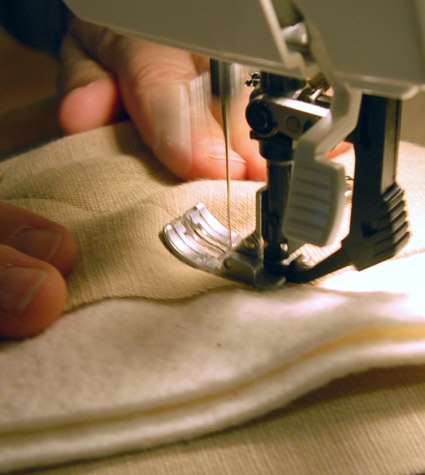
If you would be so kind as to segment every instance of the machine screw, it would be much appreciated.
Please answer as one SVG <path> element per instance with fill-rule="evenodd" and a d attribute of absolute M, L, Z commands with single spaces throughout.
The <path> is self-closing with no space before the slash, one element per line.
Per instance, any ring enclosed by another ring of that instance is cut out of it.
<path fill-rule="evenodd" d="M 226 269 L 230 269 L 232 267 L 232 263 L 230 259 L 228 258 L 223 261 L 223 264 Z"/>
<path fill-rule="evenodd" d="M 258 133 L 264 135 L 272 134 L 276 130 L 276 125 L 274 121 L 271 113 L 267 104 L 263 102 L 253 100 L 248 106 L 246 110 L 246 118 L 248 123 L 253 130 Z"/>
<path fill-rule="evenodd" d="M 251 250 L 255 249 L 257 246 L 257 245 L 254 239 L 250 238 L 247 238 L 244 243 L 246 247 L 247 248 Z"/>
<path fill-rule="evenodd" d="M 301 130 L 301 124 L 300 120 L 296 117 L 295 116 L 291 116 L 286 119 L 286 120 L 285 124 L 288 131 L 292 134 L 296 135 L 300 134 Z"/>

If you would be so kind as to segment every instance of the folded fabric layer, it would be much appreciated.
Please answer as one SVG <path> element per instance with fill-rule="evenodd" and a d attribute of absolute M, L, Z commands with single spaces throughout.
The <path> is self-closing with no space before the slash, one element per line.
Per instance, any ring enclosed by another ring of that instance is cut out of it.
<path fill-rule="evenodd" d="M 3 347 L 0 362 L 3 389 L 0 401 L 0 466 L 2 471 L 111 454 L 191 437 L 237 424 L 286 404 L 294 398 L 339 376 L 377 366 L 425 363 L 425 310 L 421 290 L 416 284 L 420 273 L 412 274 L 410 264 L 417 266 L 425 263 L 422 255 L 384 264 L 381 272 L 408 274 L 411 285 L 410 293 L 354 292 L 308 287 L 290 287 L 265 295 L 245 290 L 212 292 L 183 303 L 166 304 L 130 299 L 106 301 L 74 311 L 43 335 L 20 345 L 11 344 Z"/>
<path fill-rule="evenodd" d="M 425 258 L 421 233 L 416 233 L 403 257 L 360 273 L 350 271 L 330 277 L 319 285 L 288 286 L 276 291 L 262 293 L 242 288 L 184 266 L 164 250 L 157 234 L 163 224 L 202 199 L 225 221 L 224 184 L 209 182 L 180 184 L 158 166 L 147 153 L 128 124 L 69 138 L 3 164 L 0 199 L 31 208 L 70 227 L 79 241 L 81 258 L 70 280 L 70 311 L 43 335 L 22 343 L 5 343 L 0 346 L 0 471 L 102 456 L 187 438 L 235 425 L 283 405 L 334 378 L 376 366 L 425 363 L 425 309 L 421 271 Z M 239 230 L 251 229 L 256 184 L 241 183 L 234 186 L 235 209 L 240 210 Z M 425 177 L 407 166 L 409 209 L 414 230 L 424 226 L 419 192 Z M 404 146 L 401 161 L 401 172 L 405 160 L 415 163 L 424 151 L 416 146 Z M 208 289 L 216 290 L 193 297 Z"/>

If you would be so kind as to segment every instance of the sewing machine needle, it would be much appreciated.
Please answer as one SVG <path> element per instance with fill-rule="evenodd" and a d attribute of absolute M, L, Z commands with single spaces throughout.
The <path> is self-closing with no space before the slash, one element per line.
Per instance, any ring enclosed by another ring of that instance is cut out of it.
<path fill-rule="evenodd" d="M 229 243 L 231 249 L 232 247 L 231 210 L 230 169 L 230 161 L 229 157 L 231 146 L 230 106 L 232 91 L 230 64 L 226 62 L 211 60 L 211 81 L 213 94 L 219 98 L 221 105 L 221 111 L 224 135 L 225 147 L 227 199 L 227 224 L 229 232 Z"/>
<path fill-rule="evenodd" d="M 226 171 L 227 211 L 227 219 L 228 223 L 230 248 L 232 248 L 231 216 L 230 187 L 230 165 L 229 154 L 231 146 L 230 116 L 230 95 L 228 95 L 224 98 L 222 98 L 222 118 L 224 134 L 225 144 Z"/>

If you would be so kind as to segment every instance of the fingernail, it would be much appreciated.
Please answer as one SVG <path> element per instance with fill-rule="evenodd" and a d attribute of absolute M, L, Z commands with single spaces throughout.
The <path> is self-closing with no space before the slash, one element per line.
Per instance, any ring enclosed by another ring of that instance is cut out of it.
<path fill-rule="evenodd" d="M 0 270 L 0 314 L 12 318 L 18 318 L 30 303 L 45 280 L 47 276 L 47 271 L 43 269 L 18 267 L 8 267 Z"/>
<path fill-rule="evenodd" d="M 190 108 L 189 94 L 185 85 L 181 84 L 174 84 L 159 88 L 151 94 L 150 100 L 154 138 L 154 151 L 162 162 L 168 167 L 172 166 L 180 170 L 188 171 L 191 167 L 191 152 L 192 148 L 191 141 Z"/>
<path fill-rule="evenodd" d="M 7 244 L 12 247 L 30 256 L 49 262 L 55 255 L 59 247 L 63 237 L 61 233 L 48 229 L 24 228 L 19 230 L 10 237 Z"/>
<path fill-rule="evenodd" d="M 208 157 L 214 160 L 226 160 L 226 149 L 225 145 L 223 141 L 218 139 L 214 139 L 207 145 L 207 153 Z M 238 162 L 245 163 L 241 156 L 234 151 L 229 149 L 229 159 L 233 161 Z"/>
<path fill-rule="evenodd" d="M 72 94 L 77 93 L 77 91 L 80 91 L 87 88 L 91 88 L 96 81 L 92 81 L 88 83 L 74 88 L 68 91 L 65 95 L 65 97 Z"/>

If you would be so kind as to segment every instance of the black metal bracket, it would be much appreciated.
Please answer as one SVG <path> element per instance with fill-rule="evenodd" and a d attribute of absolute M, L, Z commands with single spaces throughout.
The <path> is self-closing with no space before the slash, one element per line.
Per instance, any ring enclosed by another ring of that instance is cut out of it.
<path fill-rule="evenodd" d="M 341 242 L 341 248 L 314 266 L 308 268 L 299 260 L 295 260 L 283 270 L 287 280 L 293 282 L 308 282 L 352 264 L 360 271 L 396 255 L 409 239 L 407 216 L 405 209 L 404 194 L 396 182 L 396 176 L 399 142 L 401 110 L 401 101 L 368 95 L 364 95 L 362 102 L 358 124 L 353 132 L 347 139 L 353 143 L 355 151 L 355 170 L 349 235 Z"/>

